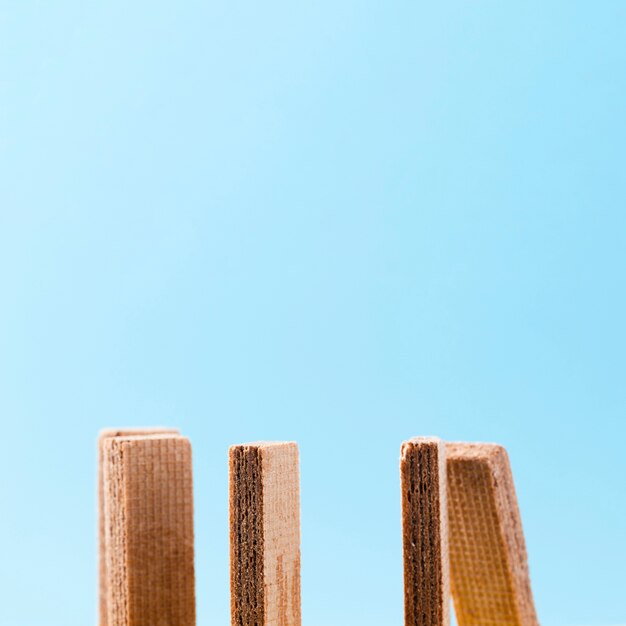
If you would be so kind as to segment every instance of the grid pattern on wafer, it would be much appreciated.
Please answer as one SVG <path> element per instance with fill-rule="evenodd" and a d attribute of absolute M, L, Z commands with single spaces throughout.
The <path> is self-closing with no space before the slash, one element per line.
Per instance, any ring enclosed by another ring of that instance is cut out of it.
<path fill-rule="evenodd" d="M 458 626 L 535 626 L 537 622 L 530 586 L 526 554 L 520 517 L 506 451 L 500 445 L 455 443 L 446 445 L 447 466 L 451 585 Z"/>
<path fill-rule="evenodd" d="M 104 443 L 105 519 L 105 536 L 107 544 L 108 598 L 108 626 L 195 626 L 195 600 L 191 447 L 186 437 L 168 435 L 109 438 Z"/>
<path fill-rule="evenodd" d="M 434 438 L 416 438 L 403 443 L 401 450 L 400 472 L 401 476 L 404 573 L 404 604 L 405 626 L 448 626 L 450 617 L 449 612 L 450 603 L 447 528 L 445 448 L 443 442 Z"/>
<path fill-rule="evenodd" d="M 105 540 L 104 511 L 103 460 L 104 460 L 103 445 L 105 440 L 112 437 L 160 434 L 176 434 L 179 430 L 161 427 L 154 427 L 150 428 L 127 428 L 102 430 L 98 438 L 98 510 L 99 558 L 99 626 L 108 626 L 107 583 L 107 562 Z"/>

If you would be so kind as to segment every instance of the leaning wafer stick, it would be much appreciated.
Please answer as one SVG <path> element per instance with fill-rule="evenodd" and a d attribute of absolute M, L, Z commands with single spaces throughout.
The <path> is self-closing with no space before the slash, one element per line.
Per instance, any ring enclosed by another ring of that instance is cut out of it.
<path fill-rule="evenodd" d="M 104 512 L 103 471 L 103 444 L 104 440 L 112 437 L 122 436 L 145 435 L 170 433 L 177 434 L 179 430 L 160 427 L 155 427 L 151 428 L 145 428 L 108 429 L 101 431 L 98 440 L 98 515 L 99 537 L 99 622 L 100 626 L 108 626 L 107 580 L 106 563 L 107 562 L 106 555 L 104 535 L 105 535 Z"/>
<path fill-rule="evenodd" d="M 103 442 L 103 473 L 108 615 L 108 626 L 195 626 L 195 602 L 191 449 L 188 439 L 175 435 L 110 437 Z"/>
<path fill-rule="evenodd" d="M 404 604 L 405 626 L 448 626 L 450 619 L 449 568 L 447 526 L 445 445 L 438 438 L 420 437 L 404 442 L 401 447 L 400 469 L 401 473 L 404 574 Z"/>
<path fill-rule="evenodd" d="M 296 443 L 256 443 L 230 447 L 229 454 L 231 586 L 231 626 L 301 626 L 300 588 L 300 550 L 298 449 Z"/>
<path fill-rule="evenodd" d="M 534 626 L 538 624 L 531 591 L 523 530 L 507 453 L 503 447 L 493 444 L 450 443 L 446 445 L 452 594 L 458 626 Z"/>

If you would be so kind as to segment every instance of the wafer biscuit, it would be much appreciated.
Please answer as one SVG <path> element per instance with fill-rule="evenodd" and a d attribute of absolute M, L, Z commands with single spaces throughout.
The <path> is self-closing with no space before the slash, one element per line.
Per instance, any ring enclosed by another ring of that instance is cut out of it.
<path fill-rule="evenodd" d="M 300 543 L 298 447 L 295 443 L 262 443 L 232 446 L 229 452 L 231 586 L 231 626 L 301 626 L 300 588 Z"/>
<path fill-rule="evenodd" d="M 431 437 L 418 437 L 405 442 L 401 446 L 400 470 L 401 474 L 404 579 L 404 626 L 448 626 L 450 619 L 449 568 L 447 524 L 445 445 L 441 440 Z"/>
<path fill-rule="evenodd" d="M 101 431 L 98 440 L 98 528 L 99 550 L 99 622 L 100 626 L 107 626 L 108 622 L 107 594 L 106 583 L 107 579 L 106 568 L 106 557 L 104 535 L 104 504 L 103 481 L 103 441 L 108 438 L 119 436 L 130 436 L 172 433 L 178 433 L 178 430 L 161 427 L 152 427 L 150 428 L 136 428 L 106 429 Z"/>
<path fill-rule="evenodd" d="M 451 586 L 456 616 L 459 626 L 534 626 L 538 624 L 531 591 L 523 530 L 507 453 L 503 447 L 493 444 L 452 443 L 446 444 L 451 572 Z"/>
<path fill-rule="evenodd" d="M 170 435 L 111 437 L 103 439 L 103 476 L 108 626 L 195 626 L 195 605 L 193 511 L 191 445 L 185 437 Z"/>

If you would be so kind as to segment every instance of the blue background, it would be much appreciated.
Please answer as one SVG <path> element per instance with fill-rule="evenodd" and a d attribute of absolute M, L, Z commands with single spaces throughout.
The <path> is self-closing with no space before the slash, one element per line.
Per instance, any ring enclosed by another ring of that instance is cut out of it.
<path fill-rule="evenodd" d="M 626 6 L 623 1 L 415 2 L 76 1 L 0 1 L 0 10 L 0 625 L 61 626 L 96 623 L 95 438 L 103 426 L 163 424 L 180 427 L 194 442 L 199 626 L 228 623 L 227 446 L 247 439 L 296 439 L 301 445 L 304 625 L 376 626 L 402 623 L 398 459 L 401 440 L 422 433 L 451 439 L 496 441 L 508 446 L 517 482 L 539 615 L 544 626 L 626 624 L 625 392 Z"/>

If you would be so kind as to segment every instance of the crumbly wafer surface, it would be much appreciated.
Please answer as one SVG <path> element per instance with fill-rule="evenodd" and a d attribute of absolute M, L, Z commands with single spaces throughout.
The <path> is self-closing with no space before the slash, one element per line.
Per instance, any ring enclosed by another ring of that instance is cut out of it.
<path fill-rule="evenodd" d="M 534 626 L 538 624 L 531 591 L 523 530 L 507 453 L 505 449 L 495 444 L 450 443 L 446 445 L 450 550 L 451 585 L 458 626 Z"/>
<path fill-rule="evenodd" d="M 404 604 L 405 626 L 447 626 L 450 620 L 449 569 L 447 522 L 445 445 L 439 439 L 422 437 L 403 442 L 401 449 L 400 471 L 401 475 L 404 577 Z"/>
<path fill-rule="evenodd" d="M 263 582 L 264 578 L 263 559 L 264 550 L 263 537 L 263 500 L 261 454 L 257 447 L 237 446 L 229 450 L 229 463 L 231 551 L 231 622 L 233 626 L 263 625 L 264 611 L 264 595 Z"/>

